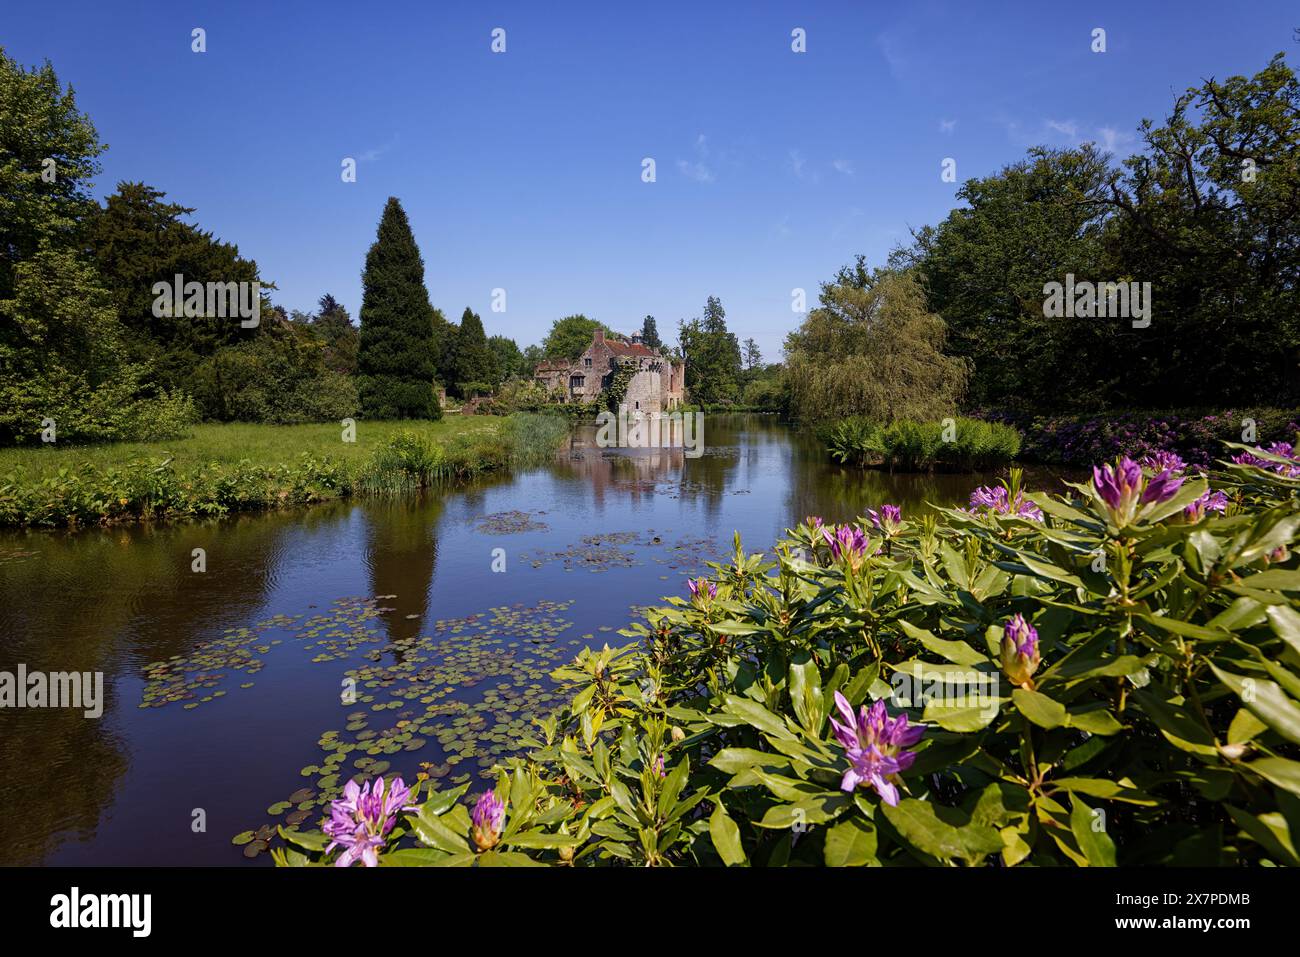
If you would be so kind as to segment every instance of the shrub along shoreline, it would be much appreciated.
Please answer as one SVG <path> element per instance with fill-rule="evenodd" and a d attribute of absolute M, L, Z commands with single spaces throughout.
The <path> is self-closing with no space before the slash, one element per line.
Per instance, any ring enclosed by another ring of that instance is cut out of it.
<path fill-rule="evenodd" d="M 1170 456 L 1107 465 L 1066 495 L 1024 493 L 1016 471 L 1004 487 L 976 489 L 969 509 L 948 509 L 919 521 L 885 504 L 855 525 L 830 526 L 810 517 L 767 554 L 746 553 L 737 535 L 734 557 L 621 633 L 634 641 L 623 648 L 586 649 L 553 676 L 578 688 L 569 704 L 542 721 L 525 754 L 500 763 L 495 788 L 470 796 L 467 785 L 443 791 L 422 772 L 411 789 L 397 776 L 350 782 L 320 831 L 280 828 L 285 845 L 271 851 L 279 865 L 572 866 L 590 865 L 867 866 L 1300 866 L 1300 574 L 1292 547 L 1300 530 L 1300 461 L 1291 450 L 1236 447 L 1236 463 L 1206 475 Z"/>
<path fill-rule="evenodd" d="M 542 460 L 552 454 L 568 432 L 568 421 L 556 416 L 518 414 L 503 418 L 478 417 L 440 421 L 358 422 L 355 442 L 343 442 L 339 426 L 204 425 L 196 427 L 189 439 L 163 443 L 130 443 L 57 449 L 14 449 L 0 451 L 0 527 L 74 528 L 128 522 L 208 517 L 313 504 L 351 496 L 399 493 Z"/>
<path fill-rule="evenodd" d="M 882 468 L 892 471 L 982 471 L 1010 465 L 1020 451 L 1022 438 L 1016 429 L 1006 424 L 961 417 L 925 422 L 904 420 L 885 425 L 877 424 L 868 418 L 855 416 L 840 420 L 823 428 L 822 437 L 831 458 L 841 464 Z"/>

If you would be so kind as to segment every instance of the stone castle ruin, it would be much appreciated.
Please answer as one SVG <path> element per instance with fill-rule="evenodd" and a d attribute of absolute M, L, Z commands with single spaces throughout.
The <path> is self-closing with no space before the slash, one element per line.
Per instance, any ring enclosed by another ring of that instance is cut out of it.
<path fill-rule="evenodd" d="M 537 365 L 533 375 L 552 395 L 562 395 L 564 401 L 583 403 L 596 401 L 605 390 L 612 385 L 622 369 L 631 373 L 622 403 L 629 411 L 656 414 L 679 408 L 684 402 L 684 364 L 647 347 L 637 334 L 626 340 L 606 336 L 604 329 L 598 329 L 586 350 L 576 360 L 548 360 Z"/>

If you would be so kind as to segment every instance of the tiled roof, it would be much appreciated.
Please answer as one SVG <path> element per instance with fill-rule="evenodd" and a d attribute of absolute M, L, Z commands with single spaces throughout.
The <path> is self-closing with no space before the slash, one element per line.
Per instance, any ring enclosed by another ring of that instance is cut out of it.
<path fill-rule="evenodd" d="M 623 357 L 654 358 L 669 359 L 640 343 L 632 343 L 606 335 L 603 342 L 614 355 Z M 576 366 L 577 362 L 558 359 L 542 361 L 534 367 L 534 375 L 540 375 L 545 373 L 566 371 Z"/>
<path fill-rule="evenodd" d="M 627 343 L 617 340 L 607 338 L 605 344 L 617 355 L 645 357 L 655 357 L 655 353 L 644 345 L 640 343 Z"/>

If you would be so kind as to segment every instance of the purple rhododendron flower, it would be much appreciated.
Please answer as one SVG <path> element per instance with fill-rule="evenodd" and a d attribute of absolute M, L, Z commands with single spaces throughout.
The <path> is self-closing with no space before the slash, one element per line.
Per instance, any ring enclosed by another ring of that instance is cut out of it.
<path fill-rule="evenodd" d="M 471 834 L 477 846 L 482 850 L 490 849 L 497 843 L 504 826 L 506 806 L 503 800 L 496 795 L 495 791 L 487 791 L 480 795 L 470 815 L 472 826 Z"/>
<path fill-rule="evenodd" d="M 1008 493 L 1006 488 L 999 486 L 982 486 L 975 489 L 970 495 L 970 509 L 984 507 L 1001 514 L 1006 512 Z"/>
<path fill-rule="evenodd" d="M 1128 502 L 1136 502 L 1143 483 L 1143 476 L 1140 466 L 1125 456 L 1117 466 L 1106 465 L 1100 468 L 1093 466 L 1093 485 L 1108 508 L 1118 511 Z"/>
<path fill-rule="evenodd" d="M 1043 522 L 1043 516 L 1041 509 L 1025 498 L 1022 492 L 1017 492 L 1014 502 L 1010 501 L 1007 488 L 1000 486 L 980 486 L 971 493 L 968 512 L 975 513 L 981 508 L 995 514 L 1011 514 L 1034 521 Z"/>
<path fill-rule="evenodd" d="M 1300 465 L 1293 465 L 1285 463 L 1275 462 L 1260 458 L 1248 452 L 1243 452 L 1231 458 L 1234 463 L 1252 466 L 1272 471 L 1289 478 L 1300 477 Z M 1273 442 L 1265 449 L 1256 446 L 1255 452 L 1264 452 L 1287 459 L 1295 459 L 1295 452 L 1291 443 L 1281 442 Z"/>
<path fill-rule="evenodd" d="M 1196 500 L 1184 508 L 1183 514 L 1186 520 L 1190 522 L 1200 521 L 1209 511 L 1223 513 L 1228 503 L 1227 495 L 1222 491 L 1214 491 L 1208 490 Z"/>
<path fill-rule="evenodd" d="M 844 749 L 850 765 L 843 775 L 841 784 L 842 790 L 851 792 L 863 783 L 873 788 L 884 802 L 892 806 L 898 805 L 899 794 L 894 778 L 914 763 L 916 754 L 905 749 L 917 743 L 925 733 L 925 726 L 909 725 L 906 715 L 889 718 L 884 700 L 878 700 L 869 707 L 861 706 L 856 715 L 844 695 L 837 690 L 834 700 L 844 723 L 831 718 L 834 734 Z"/>
<path fill-rule="evenodd" d="M 832 531 L 830 526 L 822 528 L 822 535 L 829 544 L 832 556 L 836 561 L 844 561 L 856 570 L 864 557 L 868 554 L 869 540 L 865 532 L 857 525 L 840 525 Z"/>
<path fill-rule="evenodd" d="M 1183 478 L 1175 475 L 1171 471 L 1165 470 L 1153 477 L 1147 482 L 1140 499 L 1142 504 L 1166 502 L 1175 495 L 1184 482 Z"/>
<path fill-rule="evenodd" d="M 385 795 L 385 782 L 382 776 L 359 787 L 355 781 L 350 781 L 344 786 L 344 797 L 331 803 L 331 819 L 323 827 L 324 833 L 332 839 L 325 852 L 340 846 L 347 848 L 337 861 L 335 866 L 346 867 L 360 859 L 366 867 L 378 866 L 378 853 L 396 822 L 397 811 L 415 809 L 410 803 L 411 793 L 400 777 L 393 778 Z"/>
<path fill-rule="evenodd" d="M 702 577 L 698 579 L 687 579 L 687 587 L 691 594 L 693 602 L 701 606 L 706 605 L 717 597 L 717 584 Z"/>
<path fill-rule="evenodd" d="M 1164 450 L 1158 450 L 1144 456 L 1141 460 L 1141 465 L 1157 473 L 1167 471 L 1178 473 L 1186 471 L 1187 465 L 1181 457 L 1176 453 Z"/>
<path fill-rule="evenodd" d="M 1135 518 L 1140 506 L 1167 501 L 1175 495 L 1184 482 L 1183 478 L 1166 469 L 1148 480 L 1137 463 L 1125 456 L 1116 464 L 1093 468 L 1093 487 L 1105 505 L 1115 526 L 1121 528 L 1128 526 Z"/>
<path fill-rule="evenodd" d="M 900 507 L 892 504 L 883 504 L 879 510 L 869 509 L 867 513 L 875 527 L 885 534 L 889 534 L 901 527 L 902 523 Z"/>
<path fill-rule="evenodd" d="M 1000 660 L 1004 671 L 1013 684 L 1022 686 L 1029 684 L 1041 661 L 1038 645 L 1039 641 L 1037 630 L 1018 613 L 1005 622 L 1000 652 Z"/>

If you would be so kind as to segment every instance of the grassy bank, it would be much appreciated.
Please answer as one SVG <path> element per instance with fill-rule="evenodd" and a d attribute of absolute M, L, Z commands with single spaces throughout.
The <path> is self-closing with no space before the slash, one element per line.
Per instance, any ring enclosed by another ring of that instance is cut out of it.
<path fill-rule="evenodd" d="M 196 425 L 188 438 L 159 442 L 129 442 L 79 446 L 54 444 L 0 449 L 0 477 L 21 469 L 34 479 L 55 474 L 61 469 L 74 470 L 88 463 L 100 469 L 120 467 L 132 461 L 171 459 L 180 471 L 211 463 L 234 465 L 243 459 L 265 464 L 295 461 L 303 452 L 318 458 L 329 457 L 341 463 L 360 464 L 400 431 L 415 431 L 435 441 L 447 441 L 459 435 L 470 436 L 499 428 L 505 417 L 472 416 L 463 418 L 451 417 L 438 422 L 418 421 L 357 422 L 355 443 L 342 442 L 342 428 L 336 423 L 296 425 L 275 425 L 236 423 Z"/>
<path fill-rule="evenodd" d="M 239 424 L 197 426 L 186 439 L 155 443 L 122 443 L 74 447 L 49 446 L 0 450 L 0 526 L 72 527 L 125 521 L 163 519 L 277 508 L 329 500 L 358 493 L 377 494 L 412 489 L 536 460 L 550 453 L 567 432 L 567 425 L 556 417 L 522 416 L 480 416 L 433 421 L 357 422 L 354 442 L 343 442 L 342 429 L 336 424 L 286 426 Z"/>

